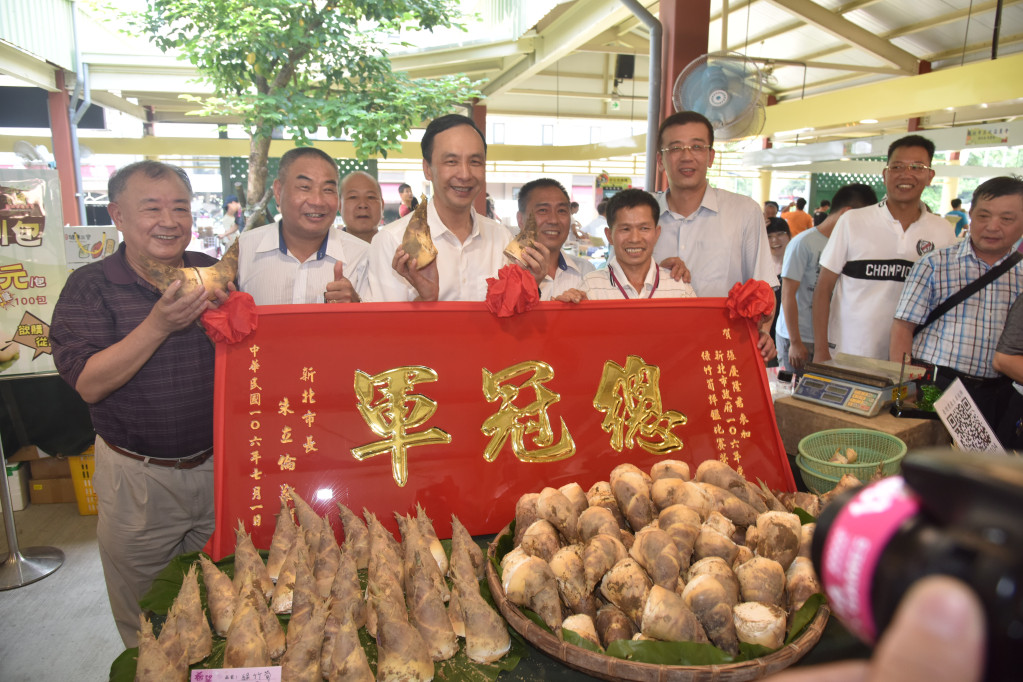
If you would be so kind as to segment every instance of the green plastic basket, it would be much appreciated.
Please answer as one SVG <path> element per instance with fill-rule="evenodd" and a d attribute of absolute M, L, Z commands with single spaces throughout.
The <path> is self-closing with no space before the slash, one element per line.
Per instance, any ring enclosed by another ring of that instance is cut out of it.
<path fill-rule="evenodd" d="M 838 480 L 845 474 L 852 474 L 864 482 L 868 482 L 876 473 L 880 464 L 882 476 L 890 476 L 899 472 L 902 459 L 907 451 L 907 447 L 901 439 L 884 432 L 866 429 L 833 429 L 818 432 L 805 437 L 798 443 L 798 452 L 804 459 L 804 465 L 814 473 Z M 853 465 L 828 462 L 838 448 L 844 453 L 847 448 L 853 448 L 857 454 L 857 461 Z"/>
<path fill-rule="evenodd" d="M 800 472 L 803 482 L 809 490 L 819 495 L 823 494 L 835 488 L 840 479 L 834 477 L 823 475 L 806 466 L 806 459 L 800 455 L 796 456 L 796 464 Z"/>

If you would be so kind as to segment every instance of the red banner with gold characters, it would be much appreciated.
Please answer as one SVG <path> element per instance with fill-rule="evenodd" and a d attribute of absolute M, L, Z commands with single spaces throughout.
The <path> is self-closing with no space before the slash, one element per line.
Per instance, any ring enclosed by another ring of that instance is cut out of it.
<path fill-rule="evenodd" d="M 479 303 L 260 306 L 258 329 L 241 343 L 217 346 L 215 410 L 216 530 L 207 548 L 215 559 L 234 552 L 237 523 L 242 520 L 258 548 L 269 548 L 282 492 L 291 487 L 322 515 L 329 513 L 341 537 L 336 502 L 361 513 L 365 507 L 394 530 L 393 512 L 408 513 L 420 502 L 433 519 L 440 537 L 448 537 L 452 513 L 474 534 L 496 533 L 513 518 L 515 503 L 522 494 L 577 481 L 586 490 L 620 463 L 631 462 L 644 469 L 664 458 L 685 460 L 692 468 L 708 458 L 720 458 L 754 482 L 759 478 L 776 490 L 796 489 L 776 424 L 769 387 L 751 322 L 730 319 L 722 298 L 540 304 L 528 313 L 498 319 Z"/>

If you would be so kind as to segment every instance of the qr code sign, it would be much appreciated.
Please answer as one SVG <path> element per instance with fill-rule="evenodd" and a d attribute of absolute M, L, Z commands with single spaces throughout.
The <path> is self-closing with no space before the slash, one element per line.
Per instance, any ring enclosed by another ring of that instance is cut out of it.
<path fill-rule="evenodd" d="M 971 409 L 970 401 L 963 399 L 955 403 L 947 417 L 949 424 L 949 429 L 955 433 L 961 449 L 969 451 L 986 451 L 992 447 L 992 439 L 985 425 Z"/>
<path fill-rule="evenodd" d="M 977 408 L 974 402 L 960 381 L 956 379 L 935 403 L 935 409 L 960 450 L 976 452 L 1004 452 L 995 435 Z"/>

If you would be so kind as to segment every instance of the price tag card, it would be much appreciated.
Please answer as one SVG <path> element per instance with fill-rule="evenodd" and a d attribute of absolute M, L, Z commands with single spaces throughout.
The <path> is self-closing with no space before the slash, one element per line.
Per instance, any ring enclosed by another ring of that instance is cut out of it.
<path fill-rule="evenodd" d="M 267 667 L 196 670 L 191 671 L 190 682 L 281 682 L 281 666 L 269 666 Z"/>

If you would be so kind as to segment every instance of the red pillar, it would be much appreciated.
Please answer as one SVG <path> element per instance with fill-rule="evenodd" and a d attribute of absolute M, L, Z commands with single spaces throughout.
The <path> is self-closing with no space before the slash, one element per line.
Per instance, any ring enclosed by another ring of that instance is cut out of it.
<path fill-rule="evenodd" d="M 59 177 L 63 217 L 65 224 L 76 225 L 85 225 L 85 217 L 80 215 L 77 197 L 79 190 L 76 183 L 74 167 L 74 155 L 72 150 L 71 125 L 69 110 L 69 96 L 66 90 L 63 70 L 58 69 L 55 74 L 58 91 L 48 93 L 48 106 L 54 158 Z"/>
<path fill-rule="evenodd" d="M 485 139 L 486 131 L 486 117 L 487 107 L 478 103 L 479 99 L 474 99 L 472 103 L 472 119 L 477 126 L 483 133 Z M 477 212 L 482 215 L 486 215 L 486 184 L 484 183 L 483 191 L 479 194 L 474 202 L 474 206 Z"/>
<path fill-rule="evenodd" d="M 709 34 L 710 0 L 661 0 L 659 7 L 659 17 L 663 26 L 662 45 L 662 119 L 676 112 L 672 100 L 672 92 L 676 79 L 690 62 L 707 52 Z M 661 173 L 657 180 L 657 189 L 664 190 L 667 184 Z"/>
<path fill-rule="evenodd" d="M 922 121 L 920 117 L 915 117 L 908 119 L 907 132 L 917 132 L 923 129 L 921 125 Z M 918 74 L 926 74 L 931 72 L 931 62 L 926 60 L 921 60 L 918 69 Z"/>

